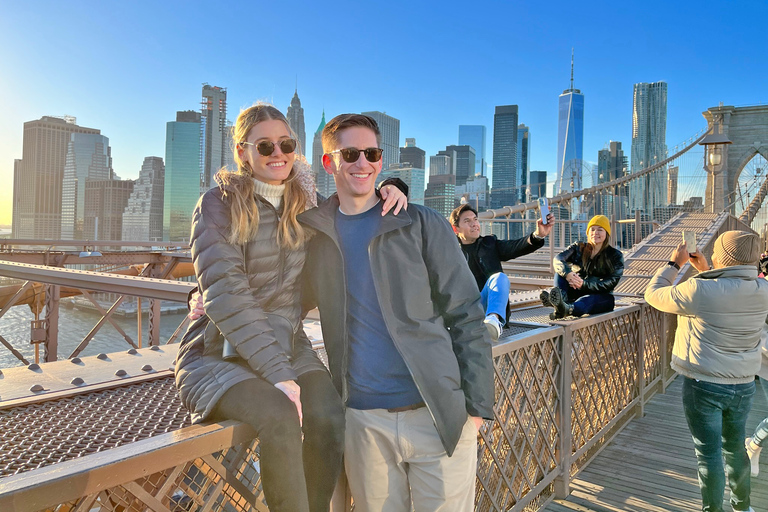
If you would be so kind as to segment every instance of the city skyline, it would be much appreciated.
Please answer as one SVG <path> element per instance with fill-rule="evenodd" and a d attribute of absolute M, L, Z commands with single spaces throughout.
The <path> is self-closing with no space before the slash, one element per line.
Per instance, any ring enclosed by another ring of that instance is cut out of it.
<path fill-rule="evenodd" d="M 400 120 L 400 147 L 406 137 L 416 138 L 429 156 L 457 142 L 458 125 L 485 125 L 491 132 L 495 105 L 518 104 L 520 119 L 536 134 L 531 145 L 531 170 L 546 170 L 554 180 L 557 139 L 557 96 L 566 86 L 571 47 L 575 48 L 578 87 L 589 96 L 584 129 L 584 160 L 596 162 L 598 152 L 612 139 L 630 147 L 633 83 L 665 81 L 669 84 L 667 143 L 670 149 L 707 125 L 701 113 L 722 101 L 726 106 L 765 103 L 760 52 L 747 51 L 736 57 L 724 46 L 713 45 L 706 27 L 715 2 L 669 4 L 652 1 L 639 10 L 630 4 L 611 6 L 610 17 L 622 25 L 621 35 L 593 30 L 605 14 L 603 6 L 585 6 L 577 10 L 547 6 L 492 4 L 476 13 L 486 24 L 473 32 L 457 10 L 396 2 L 375 8 L 343 1 L 333 11 L 311 3 L 294 4 L 290 23 L 259 26 L 270 46 L 264 51 L 251 42 L 244 53 L 249 31 L 238 30 L 241 16 L 234 8 L 210 12 L 189 4 L 156 5 L 144 2 L 95 10 L 91 1 L 69 6 L 46 2 L 6 7 L 0 25 L 0 60 L 4 69 L 0 90 L 11 100 L 0 124 L 0 177 L 11 183 L 15 159 L 22 158 L 23 123 L 51 115 L 76 115 L 79 125 L 97 128 L 111 141 L 114 172 L 124 179 L 137 179 L 145 156 L 164 156 L 165 123 L 179 110 L 193 108 L 199 101 L 202 82 L 227 88 L 228 117 L 233 120 L 241 108 L 266 99 L 285 112 L 297 87 L 308 127 L 317 127 L 324 107 L 328 118 L 343 112 L 382 111 Z M 722 13 L 719 36 L 729 39 L 729 46 L 755 50 L 764 44 L 759 23 L 768 7 L 756 4 L 748 20 L 731 12 Z M 387 30 L 387 45 L 381 45 L 380 36 L 361 38 L 353 45 L 339 26 L 338 9 L 359 17 L 370 17 Z M 431 69 L 434 63 L 472 57 L 473 73 L 436 81 Z M 0 192 L 0 224 L 11 224 L 11 185 Z M 226 27 L 218 41 L 199 37 L 187 27 L 199 25 Z M 500 20 L 525 19 L 512 34 Z M 257 57 L 260 51 L 269 56 L 273 70 Z M 426 60 L 400 58 L 415 53 L 426 56 Z M 287 54 L 290 68 L 279 58 Z"/>

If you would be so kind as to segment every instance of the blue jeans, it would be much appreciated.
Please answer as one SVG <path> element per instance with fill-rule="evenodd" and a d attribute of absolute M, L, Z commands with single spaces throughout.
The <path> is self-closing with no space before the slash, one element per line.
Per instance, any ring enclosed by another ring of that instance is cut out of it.
<path fill-rule="evenodd" d="M 498 315 L 505 324 L 506 320 L 506 310 L 509 299 L 510 287 L 510 283 L 508 277 L 502 272 L 490 275 L 481 292 L 481 296 L 482 304 L 486 312 L 486 316 L 493 313 Z"/>
<path fill-rule="evenodd" d="M 579 317 L 589 314 L 598 314 L 612 311 L 615 306 L 615 299 L 611 293 L 591 293 L 587 290 L 575 289 L 570 286 L 564 277 L 555 273 L 555 286 L 561 289 L 567 302 L 573 303 L 573 316 Z"/>
<path fill-rule="evenodd" d="M 728 475 L 731 492 L 730 502 L 734 510 L 745 511 L 750 508 L 750 465 L 744 444 L 745 434 L 745 426 L 754 396 L 756 387 L 754 381 L 744 384 L 718 384 L 685 378 L 683 385 L 683 403 L 687 421 L 693 440 L 698 463 L 698 478 L 701 492 L 703 512 L 722 512 L 722 507 L 725 484 L 725 471 Z M 723 453 L 725 457 L 725 469 L 723 465 Z"/>

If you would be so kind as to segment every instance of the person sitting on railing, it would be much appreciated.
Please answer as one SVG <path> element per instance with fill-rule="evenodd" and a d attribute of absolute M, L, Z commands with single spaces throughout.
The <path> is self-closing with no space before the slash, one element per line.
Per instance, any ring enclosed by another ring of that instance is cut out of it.
<path fill-rule="evenodd" d="M 297 140 L 284 115 L 272 105 L 258 104 L 239 113 L 233 132 L 236 171 L 221 170 L 215 177 L 219 186 L 203 194 L 194 210 L 191 237 L 191 252 L 204 306 L 193 305 L 194 318 L 181 342 L 176 363 L 176 382 L 183 404 L 190 410 L 193 423 L 234 419 L 251 425 L 259 437 L 260 476 L 269 511 L 314 512 L 329 510 L 331 497 L 341 471 L 344 434 L 344 407 L 327 371 L 302 329 L 299 277 L 303 270 L 309 233 L 296 221 L 298 214 L 315 205 L 314 177 L 305 161 L 296 156 Z M 392 187 L 384 191 L 402 199 L 403 195 Z M 385 212 L 391 207 L 391 199 L 382 205 Z"/>
<path fill-rule="evenodd" d="M 663 312 L 677 315 L 678 321 L 670 367 L 683 376 L 683 405 L 698 461 L 698 474 L 703 510 L 722 511 L 725 481 L 723 453 L 731 492 L 730 502 L 734 511 L 752 511 L 750 504 L 750 466 L 745 445 L 745 426 L 756 389 L 755 376 L 761 368 L 761 336 L 768 313 L 768 280 L 757 278 L 757 266 L 761 242 L 756 234 L 742 231 L 726 231 L 715 240 L 711 267 L 700 252 L 688 253 L 684 242 L 674 249 L 669 262 L 656 272 L 645 292 L 645 299 L 648 304 Z M 689 261 L 700 273 L 674 286 L 680 267 Z"/>
<path fill-rule="evenodd" d="M 458 240 L 464 256 L 480 290 L 482 302 L 486 315 L 484 322 L 494 342 L 500 337 L 503 326 L 507 323 L 509 302 L 510 283 L 502 268 L 501 262 L 506 261 L 532 253 L 544 245 L 546 236 L 551 232 L 555 218 L 551 213 L 547 215 L 547 224 L 543 223 L 542 219 L 538 219 L 536 230 L 528 236 L 512 240 L 498 240 L 495 235 L 481 236 L 477 212 L 468 202 L 458 207 L 451 212 L 449 219 Z"/>
<path fill-rule="evenodd" d="M 587 224 L 587 242 L 576 242 L 554 257 L 553 263 L 555 274 L 555 287 L 548 291 L 543 291 L 540 296 L 543 305 L 554 309 L 549 318 L 555 320 L 570 316 L 581 316 L 589 314 L 597 314 L 612 311 L 616 305 L 612 292 L 620 280 L 624 269 L 624 262 L 622 252 L 610 245 L 610 223 L 607 217 L 597 214 Z"/>

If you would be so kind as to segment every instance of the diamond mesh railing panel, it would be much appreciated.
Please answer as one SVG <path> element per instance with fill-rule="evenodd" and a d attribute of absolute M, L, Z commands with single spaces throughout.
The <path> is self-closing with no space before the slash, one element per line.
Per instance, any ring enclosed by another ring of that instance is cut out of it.
<path fill-rule="evenodd" d="M 572 450 L 574 454 L 598 441 L 599 432 L 625 412 L 638 393 L 637 370 L 637 351 L 639 335 L 640 308 L 610 317 L 605 321 L 590 324 L 573 330 L 571 355 L 572 361 L 571 383 L 572 401 L 571 415 L 572 429 Z M 574 475 L 583 464 L 578 458 L 572 466 L 571 471 Z"/>
<path fill-rule="evenodd" d="M 178 429 L 191 424 L 187 410 L 182 407 L 172 376 L 131 385 L 3 410 L 0 410 L 0 477 L 16 474 L 98 452 Z"/>
<path fill-rule="evenodd" d="M 496 403 L 494 408 L 495 422 L 480 431 L 478 451 L 478 464 L 475 506 L 476 511 L 499 510 L 509 510 L 533 489 L 537 484 L 557 470 L 558 463 L 555 449 L 560 435 L 558 428 L 560 400 L 559 386 L 562 363 L 560 356 L 561 330 L 554 335 L 494 358 L 494 371 L 496 391 Z"/>

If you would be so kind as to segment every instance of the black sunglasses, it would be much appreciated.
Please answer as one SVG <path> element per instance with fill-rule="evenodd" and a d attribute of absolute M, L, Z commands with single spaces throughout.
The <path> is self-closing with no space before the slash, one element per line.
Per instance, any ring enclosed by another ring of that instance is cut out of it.
<path fill-rule="evenodd" d="M 367 148 L 363 150 L 359 150 L 356 148 L 343 148 L 330 152 L 331 154 L 336 153 L 340 153 L 344 161 L 348 163 L 354 163 L 358 161 L 361 151 L 365 156 L 366 160 L 373 163 L 378 162 L 382 157 L 383 150 L 380 148 Z"/>
<path fill-rule="evenodd" d="M 255 146 L 258 153 L 263 156 L 270 156 L 274 151 L 275 147 L 275 143 L 267 140 L 263 140 L 257 143 L 253 143 L 244 141 L 239 144 L 244 145 L 248 145 Z M 297 146 L 297 141 L 294 139 L 282 139 L 278 143 L 283 154 L 289 154 L 294 152 Z"/>

